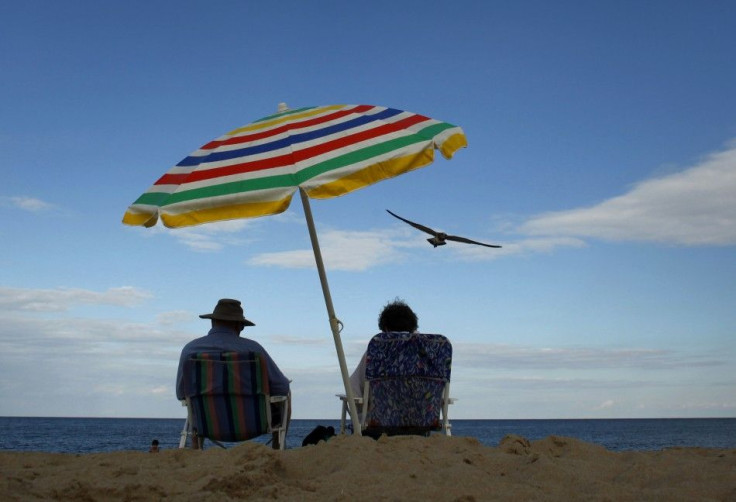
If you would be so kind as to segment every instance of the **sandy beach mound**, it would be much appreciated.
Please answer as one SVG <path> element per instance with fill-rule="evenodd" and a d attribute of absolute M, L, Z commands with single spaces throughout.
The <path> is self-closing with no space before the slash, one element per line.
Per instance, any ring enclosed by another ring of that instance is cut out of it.
<path fill-rule="evenodd" d="M 179 500 L 387 500 L 479 501 L 500 499 L 529 500 L 736 500 L 736 450 L 715 450 L 696 448 L 676 448 L 653 452 L 611 452 L 600 446 L 558 436 L 532 442 L 514 435 L 505 437 L 497 448 L 485 447 L 473 438 L 434 436 L 430 438 L 394 437 L 377 440 L 340 435 L 326 443 L 279 452 L 256 443 L 246 443 L 228 450 L 213 448 L 204 451 L 169 450 L 154 454 L 143 452 L 119 452 L 81 455 L 13 452 L 0 452 L 0 477 L 3 500 L 59 499 L 64 500 L 156 500 L 169 497 Z"/>

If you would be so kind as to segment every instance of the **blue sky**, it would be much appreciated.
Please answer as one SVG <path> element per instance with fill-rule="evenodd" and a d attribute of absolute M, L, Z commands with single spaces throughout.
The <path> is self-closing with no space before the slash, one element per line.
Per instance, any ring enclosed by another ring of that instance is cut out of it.
<path fill-rule="evenodd" d="M 313 201 L 312 206 L 349 365 L 354 367 L 373 333 L 380 308 L 396 296 L 404 299 L 418 312 L 421 331 L 446 334 L 454 344 L 451 417 L 466 418 L 736 417 L 736 86 L 736 4 L 730 1 L 574 2 L 270 2 L 58 2 L 33 0 L 0 6 L 0 240 L 0 415 L 154 417 L 184 417 L 173 388 L 180 347 L 209 328 L 197 315 L 210 312 L 219 297 L 239 298 L 256 326 L 245 333 L 261 342 L 293 381 L 295 418 L 338 418 L 341 381 L 303 213 L 298 200 L 284 215 L 174 230 L 122 226 L 124 210 L 166 170 L 210 139 L 276 111 L 279 101 L 294 107 L 340 103 L 383 105 L 413 111 L 462 126 L 470 144 L 455 157 L 337 199 Z M 385 209 L 438 229 L 503 246 L 500 251 L 454 243 L 434 250 L 422 235 L 388 215 Z"/>

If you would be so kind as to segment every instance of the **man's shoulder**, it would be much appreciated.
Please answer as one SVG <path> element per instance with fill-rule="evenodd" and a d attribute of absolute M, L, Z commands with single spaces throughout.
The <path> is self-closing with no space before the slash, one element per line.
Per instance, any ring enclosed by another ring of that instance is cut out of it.
<path fill-rule="evenodd" d="M 256 352 L 261 352 L 265 353 L 265 349 L 256 341 L 248 338 L 241 337 L 237 337 L 233 343 L 233 348 L 240 350 L 244 350 Z"/>
<path fill-rule="evenodd" d="M 195 339 L 189 342 L 183 347 L 182 352 L 189 354 L 190 353 L 200 351 L 220 351 L 265 352 L 262 346 L 256 341 L 246 338 L 235 336 L 219 336 L 216 334 L 211 334 Z"/>
<path fill-rule="evenodd" d="M 208 345 L 210 341 L 207 336 L 203 336 L 190 341 L 184 345 L 183 350 L 187 350 L 196 348 L 200 346 Z"/>

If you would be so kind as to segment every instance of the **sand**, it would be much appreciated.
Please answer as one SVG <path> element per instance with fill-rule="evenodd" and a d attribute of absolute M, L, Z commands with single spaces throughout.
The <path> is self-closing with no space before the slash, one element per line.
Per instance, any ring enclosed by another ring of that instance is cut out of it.
<path fill-rule="evenodd" d="M 532 443 L 519 436 L 506 436 L 497 448 L 484 446 L 473 438 L 435 436 L 430 438 L 408 437 L 384 437 L 378 440 L 340 435 L 326 443 L 279 452 L 255 443 L 246 443 L 224 451 L 215 447 L 204 451 L 166 450 L 156 453 L 129 451 L 81 455 L 22 452 L 0 452 L 0 492 L 3 500 L 156 500 L 167 498 L 178 500 L 304 500 L 308 501 L 379 500 L 475 501 L 488 500 L 664 500 L 736 500 L 736 449 L 673 448 L 654 452 L 611 452 L 600 446 L 565 437 L 552 436 Z"/>

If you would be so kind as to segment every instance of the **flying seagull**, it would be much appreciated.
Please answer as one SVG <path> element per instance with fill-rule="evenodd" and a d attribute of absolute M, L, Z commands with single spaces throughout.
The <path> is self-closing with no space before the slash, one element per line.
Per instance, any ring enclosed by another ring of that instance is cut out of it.
<path fill-rule="evenodd" d="M 418 229 L 432 235 L 433 237 L 426 239 L 435 247 L 445 245 L 447 240 L 471 244 L 474 244 L 494 248 L 501 248 L 501 245 L 495 245 L 487 244 L 475 241 L 459 236 L 449 235 L 443 232 L 438 232 L 428 227 L 408 220 L 388 210 L 386 211 L 393 216 Z"/>

